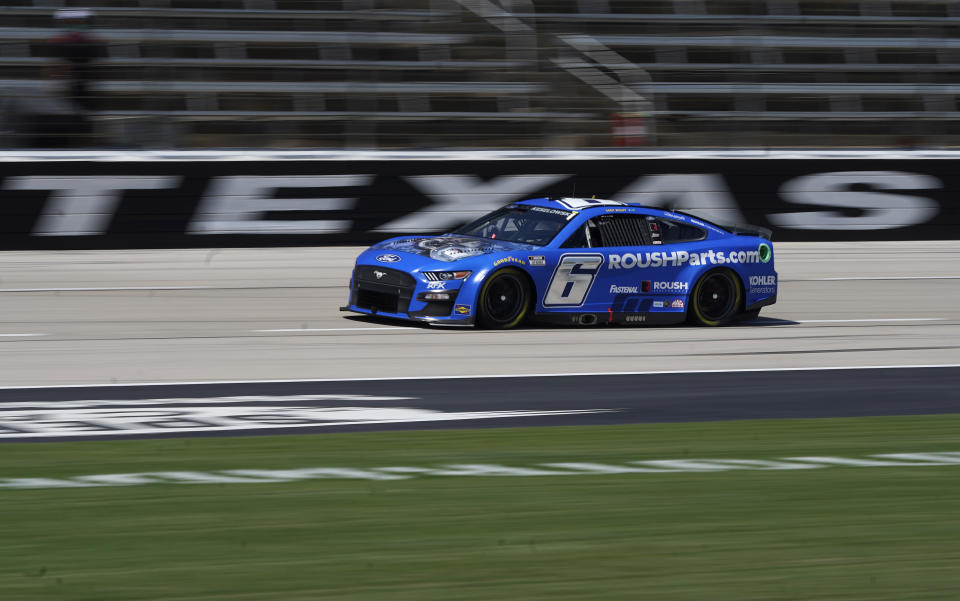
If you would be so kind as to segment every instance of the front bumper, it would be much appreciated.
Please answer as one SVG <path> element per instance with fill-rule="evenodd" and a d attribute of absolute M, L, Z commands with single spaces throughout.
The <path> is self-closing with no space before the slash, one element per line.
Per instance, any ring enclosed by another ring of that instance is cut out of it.
<path fill-rule="evenodd" d="M 475 322 L 471 309 L 465 316 L 462 311 L 463 305 L 458 305 L 457 301 L 459 289 L 445 289 L 441 291 L 450 297 L 446 300 L 427 300 L 424 296 L 432 291 L 421 289 L 427 284 L 419 283 L 416 278 L 407 272 L 378 266 L 357 265 L 354 270 L 351 282 L 349 303 L 339 309 L 369 315 L 445 325 L 471 325 Z"/>
<path fill-rule="evenodd" d="M 351 304 L 339 307 L 340 312 L 352 312 L 360 314 L 385 318 L 424 323 L 440 326 L 471 326 L 476 322 L 473 316 L 463 318 L 459 316 L 438 317 L 434 316 L 426 316 L 413 313 L 388 313 L 380 311 L 366 309 Z"/>

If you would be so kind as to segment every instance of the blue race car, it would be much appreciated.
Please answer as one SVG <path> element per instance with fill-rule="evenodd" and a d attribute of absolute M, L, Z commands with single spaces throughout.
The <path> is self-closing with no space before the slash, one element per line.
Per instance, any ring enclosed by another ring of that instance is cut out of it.
<path fill-rule="evenodd" d="M 685 213 L 608 200 L 572 198 L 552 199 L 540 198 L 510 204 L 452 232 L 435 237 L 397 237 L 372 246 L 358 257 L 351 279 L 349 304 L 340 310 L 440 325 L 473 325 L 493 329 L 513 328 L 528 319 L 565 324 L 671 324 L 686 321 L 705 326 L 723 326 L 737 319 L 752 318 L 777 299 L 777 279 L 769 230 L 747 226 L 721 226 Z"/>

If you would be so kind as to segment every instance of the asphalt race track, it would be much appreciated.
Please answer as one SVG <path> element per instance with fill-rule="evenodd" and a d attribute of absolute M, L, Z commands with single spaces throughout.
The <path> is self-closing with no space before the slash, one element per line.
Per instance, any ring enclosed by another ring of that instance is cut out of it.
<path fill-rule="evenodd" d="M 780 418 L 801 418 L 960 413 L 960 398 L 955 389 L 960 377 L 960 367 L 761 371 L 620 375 L 419 379 L 306 382 L 13 389 L 0 390 L 0 440 L 24 441 L 329 432 L 435 428 L 584 425 Z"/>
<path fill-rule="evenodd" d="M 753 323 L 717 329 L 685 327 L 532 327 L 504 332 L 411 326 L 339 313 L 356 248 L 317 248 L 23 252 L 0 252 L 0 387 L 22 387 L 242 381 L 657 372 L 937 365 L 960 365 L 960 242 L 932 242 L 775 244 L 781 299 Z M 853 372 L 803 372 L 825 374 L 811 378 L 780 371 L 764 375 L 734 374 L 734 385 L 715 373 L 666 381 L 629 380 L 644 391 L 637 412 L 668 398 L 683 398 L 685 405 L 653 406 L 658 419 L 718 419 L 731 416 L 754 417 L 759 403 L 775 403 L 781 415 L 812 402 L 822 409 L 827 398 L 858 398 L 854 414 L 870 413 L 871 400 L 884 395 L 885 386 L 908 400 L 935 403 L 930 412 L 955 412 L 950 393 L 960 382 L 956 369 Z M 512 402 L 524 409 L 554 410 L 563 399 L 584 398 L 586 385 L 568 389 L 570 378 L 540 378 L 520 394 L 499 397 L 488 384 L 460 387 L 477 393 L 464 410 L 505 410 Z M 424 399 L 452 386 L 433 379 L 408 395 Z M 624 411 L 590 416 L 599 423 L 648 419 Z M 611 408 L 626 397 L 586 396 L 587 406 Z M 77 389 L 69 398 L 101 399 L 104 391 Z M 913 412 L 889 399 L 876 412 Z M 301 394 L 271 383 L 268 395 Z M 762 387 L 763 396 L 749 392 L 750 384 Z"/>

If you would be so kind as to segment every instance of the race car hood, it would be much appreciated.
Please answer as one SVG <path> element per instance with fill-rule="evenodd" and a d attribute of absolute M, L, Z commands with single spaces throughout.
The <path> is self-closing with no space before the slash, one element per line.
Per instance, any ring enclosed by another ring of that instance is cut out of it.
<path fill-rule="evenodd" d="M 539 248 L 534 245 L 466 236 L 448 235 L 432 237 L 397 238 L 378 243 L 370 248 L 376 250 L 391 250 L 416 254 L 428 257 L 432 259 L 447 262 L 451 262 L 472 257 L 500 252 L 506 252 Z"/>

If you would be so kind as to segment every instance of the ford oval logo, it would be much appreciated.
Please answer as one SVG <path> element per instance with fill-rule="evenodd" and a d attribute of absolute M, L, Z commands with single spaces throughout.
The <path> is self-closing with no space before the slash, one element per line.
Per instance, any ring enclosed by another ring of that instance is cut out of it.
<path fill-rule="evenodd" d="M 385 255 L 380 255 L 376 257 L 377 262 L 391 263 L 398 262 L 402 259 L 398 255 L 392 254 L 383 254 Z"/>

